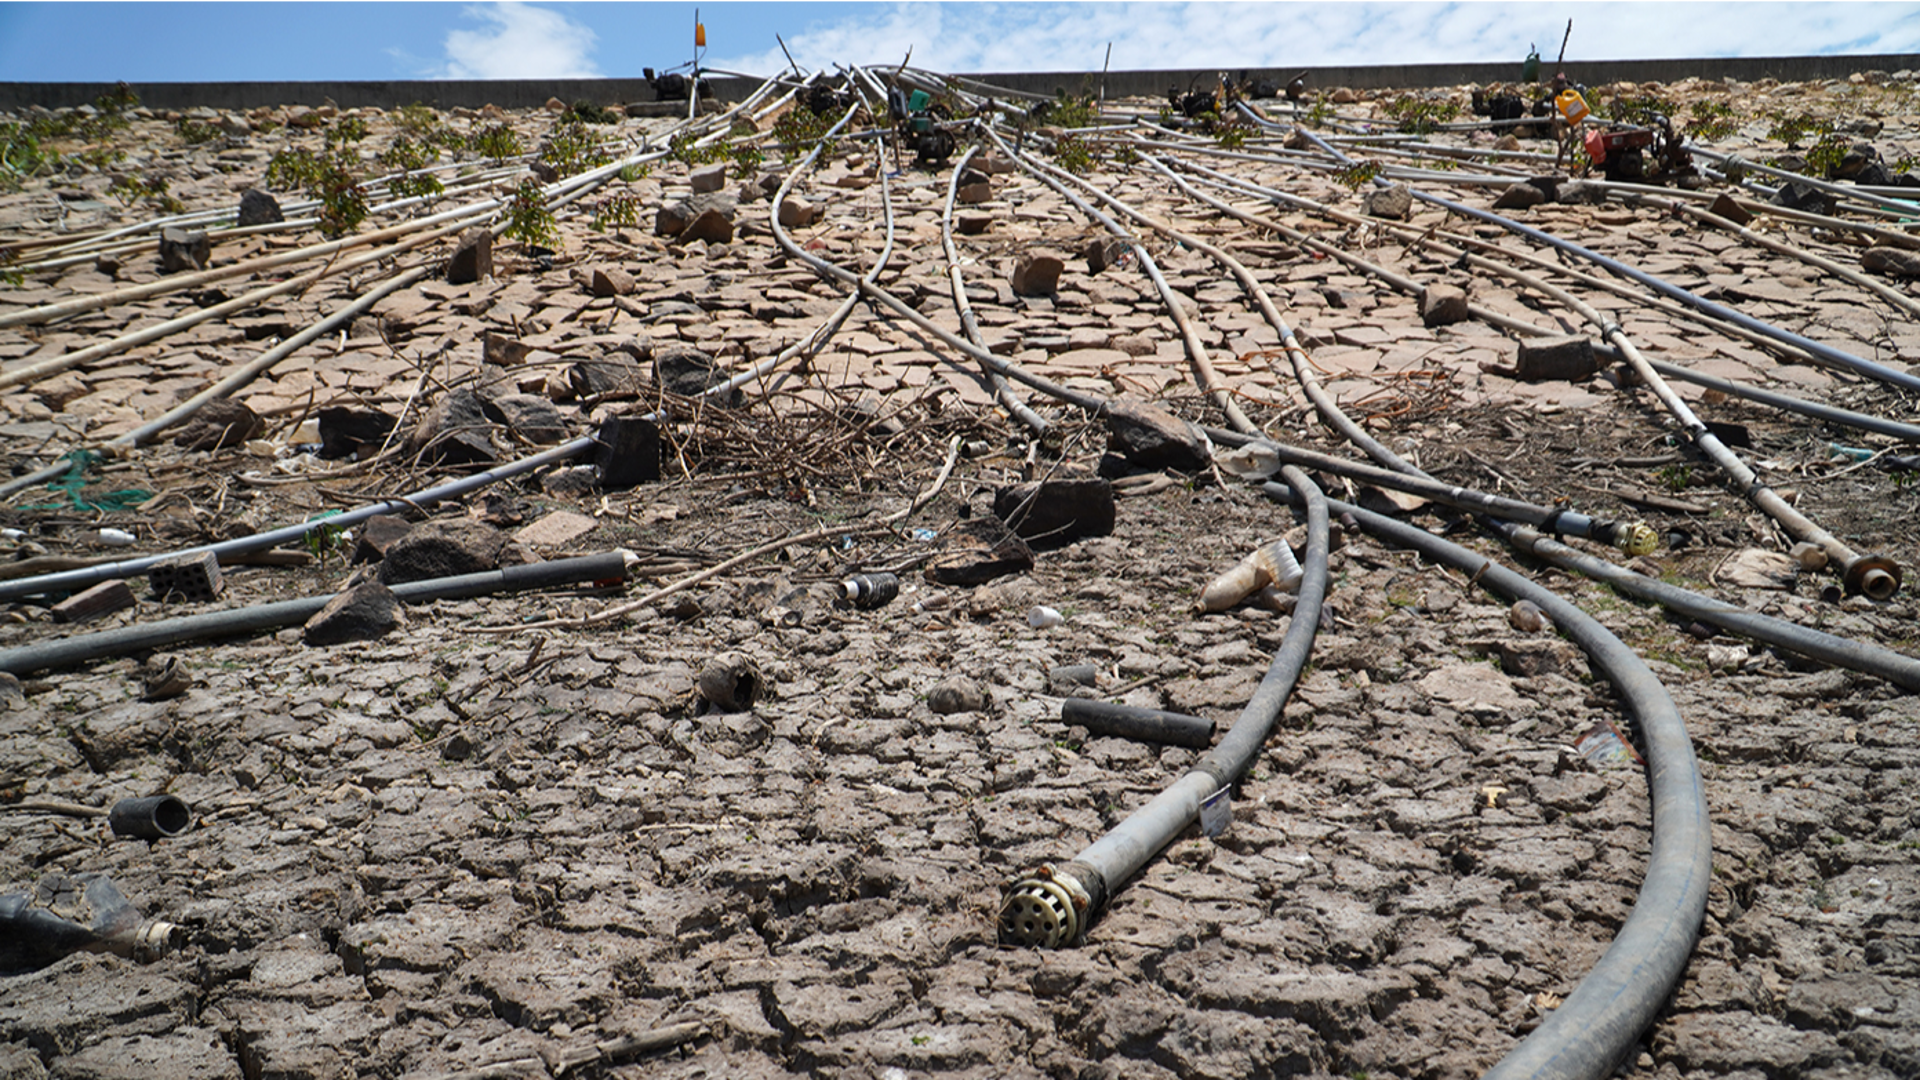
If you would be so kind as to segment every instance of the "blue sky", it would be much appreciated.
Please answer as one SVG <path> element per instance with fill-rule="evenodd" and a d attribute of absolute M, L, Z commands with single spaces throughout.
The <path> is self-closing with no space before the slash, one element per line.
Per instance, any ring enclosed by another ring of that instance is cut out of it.
<path fill-rule="evenodd" d="M 643 67 L 669 69 L 690 59 L 695 6 L 708 32 L 707 66 L 766 75 L 786 66 L 775 33 L 809 69 L 840 63 L 897 63 L 911 46 L 914 65 L 950 72 L 1098 70 L 1109 41 L 1116 70 L 1519 60 L 1533 43 L 1551 60 L 1569 17 L 1575 22 L 1568 60 L 1920 52 L 1920 3 L 1505 3 L 1344 2 L 1262 3 L 767 3 L 38 3 L 0 2 L 0 81 L 372 80 L 637 76 Z"/>

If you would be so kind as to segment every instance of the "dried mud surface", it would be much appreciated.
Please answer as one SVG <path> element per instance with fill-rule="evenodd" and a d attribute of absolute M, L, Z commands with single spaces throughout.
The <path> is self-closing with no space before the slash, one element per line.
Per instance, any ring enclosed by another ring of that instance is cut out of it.
<path fill-rule="evenodd" d="M 532 476 L 430 514 L 533 522 L 564 509 L 593 526 L 536 557 L 628 548 L 642 558 L 630 585 L 423 604 L 380 641 L 307 648 L 298 630 L 172 649 L 194 682 L 180 697 L 142 700 L 142 654 L 25 676 L 0 706 L 0 892 L 53 872 L 107 872 L 140 909 L 188 928 L 186 949 L 150 963 L 84 953 L 0 982 L 0 1077 L 1044 1076 L 1073 1078 L 1458 1077 L 1484 1072 L 1559 1003 L 1612 940 L 1646 872 L 1650 806 L 1640 770 L 1594 766 L 1572 744 L 1606 720 L 1635 735 L 1616 695 L 1567 640 L 1514 628 L 1506 606 L 1463 576 L 1351 532 L 1334 554 L 1330 608 L 1309 669 L 1216 840 L 1189 830 L 1121 890 L 1081 947 L 1039 952 L 995 940 L 1002 887 L 1038 863 L 1067 860 L 1184 772 L 1195 753 L 1102 737 L 1059 722 L 1061 694 L 1092 695 L 1232 722 L 1289 623 L 1262 609 L 1194 615 L 1196 589 L 1257 544 L 1301 528 L 1289 510 L 1208 473 L 1123 489 L 1115 532 L 1040 553 L 1034 570 L 973 588 L 933 585 L 910 572 L 965 517 L 990 517 L 993 491 L 1028 474 L 1091 475 L 1107 437 L 1098 423 L 1036 400 L 1056 432 L 1038 452 L 937 339 L 863 306 L 805 374 L 730 411 L 673 404 L 666 480 L 624 492 L 560 495 Z M 1920 699 L 1885 682 L 1721 635 L 1704 641 L 1658 609 L 1504 552 L 1453 513 L 1427 507 L 1409 517 L 1548 583 L 1636 648 L 1678 703 L 1699 755 L 1713 820 L 1713 892 L 1687 976 L 1621 1072 L 1648 1078 L 1895 1078 L 1920 1073 Z M 549 375 L 620 343 L 695 344 L 738 367 L 811 333 L 841 295 L 773 246 L 764 200 L 743 204 L 734 243 L 677 245 L 565 215 L 552 266 L 502 243 L 490 282 L 415 286 L 235 395 L 270 419 L 263 446 L 195 452 L 162 444 L 115 461 L 84 490 L 145 489 L 165 500 L 102 516 L 23 492 L 0 515 L 27 555 L 97 556 L 104 524 L 159 552 L 418 489 L 450 474 L 421 463 L 315 477 L 291 453 L 313 408 L 349 399 L 396 412 L 476 376 L 558 393 Z M 1667 581 L 1913 656 L 1918 651 L 1912 595 L 1822 603 L 1818 573 L 1775 591 L 1726 584 L 1728 557 L 1789 542 L 1685 449 L 1652 399 L 1604 375 L 1584 384 L 1516 384 L 1479 368 L 1514 356 L 1515 340 L 1477 322 L 1428 330 L 1413 298 L 1188 203 L 1159 181 L 1108 164 L 1092 180 L 1229 246 L 1267 285 L 1336 393 L 1384 441 L 1449 481 L 1648 521 L 1680 543 L 1641 562 Z M 986 234 L 960 238 L 973 302 L 995 351 L 1080 389 L 1153 398 L 1190 420 L 1221 422 L 1192 384 L 1179 334 L 1138 268 L 1069 265 L 1053 298 L 1020 299 L 1005 285 L 1015 254 L 1039 244 L 1076 252 L 1096 229 L 1060 197 L 1018 173 L 995 177 Z M 1920 331 L 1884 300 L 1715 230 L 1645 209 L 1547 205 L 1519 216 L 1862 356 L 1919 371 Z M 369 272 L 0 397 L 6 458 L 18 474 L 79 442 L 126 430 L 371 284 Z M 1848 543 L 1914 565 L 1920 487 L 1832 456 L 1828 444 L 1893 444 L 1684 388 L 1705 419 L 1747 425 L 1766 478 Z M 1333 450 L 1271 350 L 1279 337 L 1208 259 L 1149 240 L 1238 403 L 1272 435 Z M 1915 423 L 1911 398 L 1587 291 L 1654 356 Z M 157 117 L 125 136 L 191 208 L 226 206 L 252 185 L 285 131 L 186 148 Z M 827 258 L 868 267 L 881 244 L 879 192 L 853 144 L 802 185 L 826 216 L 797 235 Z M 956 328 L 937 233 L 947 174 L 908 170 L 893 181 L 904 237 L 885 285 Z M 1883 157 L 1920 150 L 1910 92 L 1849 83 L 1672 90 L 1881 118 Z M 0 224 L 12 238 L 109 224 L 108 176 L 89 174 L 0 195 Z M 163 842 L 114 841 L 101 820 L 20 810 L 25 801 L 110 802 L 166 790 L 194 805 L 196 827 Z M 603 627 L 481 632 L 589 613 L 754 546 L 826 527 L 846 532 L 749 563 Z M 1 371 L 180 309 L 168 296 L 45 326 L 0 330 Z M 220 607 L 334 592 L 353 570 L 331 553 L 303 567 L 229 567 Z M 1260 208 L 1426 282 L 1466 283 L 1464 271 L 1382 233 Z M 0 312 L 156 277 L 149 251 L 107 275 L 88 263 L 0 291 Z M 725 651 L 751 657 L 770 685 L 750 711 L 717 712 L 694 693 L 701 666 Z M 901 598 L 872 612 L 833 607 L 820 590 L 850 570 L 905 565 Z M 1357 211 L 1357 198 L 1322 175 L 1248 164 L 1242 174 Z M 971 446 L 935 499 L 891 534 L 861 531 L 930 486 L 953 438 Z M 35 604 L 11 605 L 0 649 L 70 634 Z M 1573 317 L 1480 276 L 1474 300 L 1537 321 Z M 685 166 L 666 164 L 627 186 L 650 212 L 687 191 Z M 984 708 L 936 714 L 928 690 L 957 675 L 986 689 Z M 518 369 L 481 371 L 487 330 L 533 347 Z M 613 264 L 639 280 L 631 296 L 595 298 L 577 276 Z M 314 240 L 309 232 L 223 242 L 215 263 Z M 140 605 L 81 629 L 113 628 L 181 613 L 134 586 Z M 1859 249 L 1794 225 L 1773 234 L 1855 264 Z M 558 402 L 569 431 L 640 404 Z M 699 1026 L 662 1049 L 627 1041 L 686 1021 Z M 1100 671 L 1094 688 L 1049 675 L 1084 662 Z M 770 598 L 798 611 L 802 626 L 768 623 Z M 1057 607 L 1062 625 L 1031 628 L 1033 605 Z M 1415 229 L 1459 224 L 1416 209 Z"/>

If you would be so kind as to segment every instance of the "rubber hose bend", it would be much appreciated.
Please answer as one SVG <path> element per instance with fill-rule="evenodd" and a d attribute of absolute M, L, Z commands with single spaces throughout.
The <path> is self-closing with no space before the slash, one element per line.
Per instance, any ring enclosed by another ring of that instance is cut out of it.
<path fill-rule="evenodd" d="M 1369 533 L 1467 573 L 1497 595 L 1535 602 L 1615 686 L 1640 728 L 1646 748 L 1653 823 L 1647 874 L 1631 911 L 1606 952 L 1560 1007 L 1486 1075 L 1487 1080 L 1602 1080 L 1624 1058 L 1657 1014 L 1683 973 L 1704 916 L 1711 871 L 1711 828 L 1701 779 L 1686 728 L 1672 699 L 1645 663 L 1614 635 L 1575 606 L 1514 571 L 1416 527 L 1330 499 L 1333 510 L 1352 514 Z M 1262 487 L 1273 498 L 1298 502 L 1300 497 L 1285 484 L 1269 483 Z"/>

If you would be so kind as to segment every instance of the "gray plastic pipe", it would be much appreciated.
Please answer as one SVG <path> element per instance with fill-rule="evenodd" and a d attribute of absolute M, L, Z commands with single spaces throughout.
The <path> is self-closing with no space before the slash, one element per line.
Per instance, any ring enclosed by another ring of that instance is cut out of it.
<path fill-rule="evenodd" d="M 1671 697 L 1641 659 L 1619 639 L 1578 608 L 1516 572 L 1414 526 L 1334 500 L 1326 500 L 1332 510 L 1352 514 L 1362 527 L 1382 539 L 1473 576 L 1479 585 L 1503 597 L 1535 602 L 1614 685 L 1639 727 L 1645 745 L 1653 822 L 1648 868 L 1634 906 L 1605 953 L 1559 1008 L 1486 1075 L 1486 1080 L 1598 1080 L 1611 1074 L 1657 1015 L 1684 971 L 1704 916 L 1711 873 L 1711 827 L 1703 785 L 1685 725 Z M 1263 489 L 1274 498 L 1296 503 L 1312 496 L 1271 482 Z"/>
<path fill-rule="evenodd" d="M 198 614 L 39 643 L 0 652 L 0 671 L 15 674 L 68 666 L 103 657 L 117 656 L 208 638 L 243 635 L 305 622 L 335 597 L 326 595 Z M 625 556 L 617 551 L 596 555 L 514 566 L 486 572 L 401 584 L 391 589 L 400 600 L 411 603 L 553 587 L 573 583 L 625 578 Z"/>
<path fill-rule="evenodd" d="M 958 251 L 953 238 L 953 209 L 956 201 L 959 178 L 980 148 L 972 146 L 952 167 L 941 219 L 941 236 L 943 252 L 947 260 L 951 295 L 965 335 L 975 345 L 984 348 L 983 339 L 978 327 L 978 321 L 966 296 Z M 1044 436 L 1048 423 L 1015 394 L 1004 376 L 990 368 L 982 368 L 996 396 L 1007 410 L 1037 436 Z"/>
<path fill-rule="evenodd" d="M 1115 892 L 1196 818 L 1205 799 L 1240 782 L 1268 740 L 1311 650 L 1327 589 L 1328 509 L 1319 491 L 1302 473 L 1289 467 L 1284 474 L 1307 506 L 1308 532 L 1304 572 L 1295 612 L 1265 677 L 1227 734 L 1180 779 L 1067 864 L 1042 866 L 1022 876 L 1010 885 L 999 917 L 1002 938 L 1021 945 L 1055 947 L 1080 943 Z"/>

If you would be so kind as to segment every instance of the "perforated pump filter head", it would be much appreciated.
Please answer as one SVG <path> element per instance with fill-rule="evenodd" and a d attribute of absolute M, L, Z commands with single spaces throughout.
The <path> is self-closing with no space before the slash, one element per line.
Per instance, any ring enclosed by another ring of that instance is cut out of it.
<path fill-rule="evenodd" d="M 1620 527 L 1615 538 L 1615 544 L 1628 555 L 1636 556 L 1649 554 L 1657 550 L 1659 545 L 1659 535 L 1645 522 L 1635 522 Z"/>
<path fill-rule="evenodd" d="M 1034 947 L 1056 948 L 1073 942 L 1079 934 L 1079 914 L 1070 892 L 1055 880 L 1032 877 L 1016 882 L 1000 916 L 1002 938 L 1012 943 Z"/>

